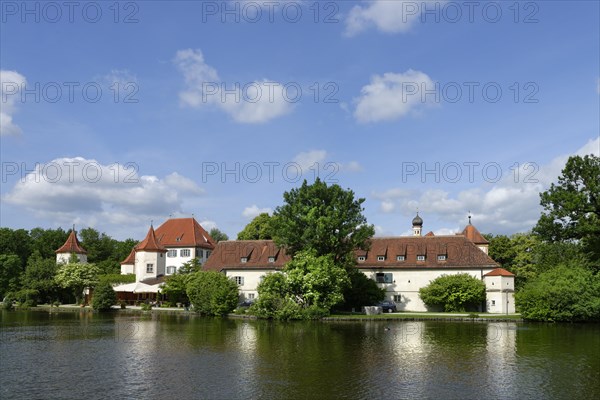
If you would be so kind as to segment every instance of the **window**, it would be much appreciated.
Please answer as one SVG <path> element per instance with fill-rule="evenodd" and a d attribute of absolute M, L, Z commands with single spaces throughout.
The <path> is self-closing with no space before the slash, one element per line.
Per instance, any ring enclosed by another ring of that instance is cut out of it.
<path fill-rule="evenodd" d="M 401 296 L 402 295 L 394 295 L 393 297 L 393 301 L 398 303 L 402 301 Z"/>
<path fill-rule="evenodd" d="M 207 250 L 206 253 L 206 258 L 208 258 L 210 256 L 211 252 L 212 251 Z"/>
<path fill-rule="evenodd" d="M 183 257 L 189 257 L 191 253 L 190 250 L 191 249 L 181 249 L 180 252 L 180 256 Z"/>
<path fill-rule="evenodd" d="M 270 263 L 274 263 L 275 261 L 275 257 L 268 257 L 268 262 Z"/>
<path fill-rule="evenodd" d="M 253 293 L 249 293 L 248 295 L 248 299 L 251 300 L 253 300 L 255 298 L 255 294 Z"/>
<path fill-rule="evenodd" d="M 397 261 L 405 261 L 405 256 L 403 255 L 398 255 L 397 257 Z"/>
<path fill-rule="evenodd" d="M 231 278 L 235 281 L 236 284 L 240 286 L 244 284 L 244 277 L 240 276 L 235 276 Z"/>
<path fill-rule="evenodd" d="M 166 273 L 169 274 L 174 274 L 176 271 L 176 267 L 174 266 L 168 266 L 166 269 Z"/>
<path fill-rule="evenodd" d="M 365 256 L 359 256 L 358 259 L 359 262 L 364 262 L 366 258 Z"/>
<path fill-rule="evenodd" d="M 146 267 L 146 272 L 149 273 L 153 273 L 153 264 L 147 264 Z"/>
<path fill-rule="evenodd" d="M 417 261 L 424 261 L 426 260 L 426 256 L 424 255 L 417 255 Z"/>
<path fill-rule="evenodd" d="M 376 282 L 379 283 L 393 283 L 393 274 L 391 273 L 376 273 Z"/>
<path fill-rule="evenodd" d="M 177 250 L 168 250 L 167 257 L 176 257 L 177 255 Z"/>
<path fill-rule="evenodd" d="M 492 300 L 491 303 L 492 306 L 495 306 L 495 300 Z"/>
<path fill-rule="evenodd" d="M 446 261 L 447 257 L 444 253 L 443 255 L 438 255 L 437 257 L 438 261 Z"/>
<path fill-rule="evenodd" d="M 247 263 L 248 259 L 247 257 L 241 257 L 240 262 L 243 263 Z"/>
<path fill-rule="evenodd" d="M 203 256 L 203 250 L 200 249 L 196 251 L 197 256 L 198 258 L 202 258 Z"/>
<path fill-rule="evenodd" d="M 378 256 L 377 259 L 377 261 L 385 261 L 385 256 Z"/>

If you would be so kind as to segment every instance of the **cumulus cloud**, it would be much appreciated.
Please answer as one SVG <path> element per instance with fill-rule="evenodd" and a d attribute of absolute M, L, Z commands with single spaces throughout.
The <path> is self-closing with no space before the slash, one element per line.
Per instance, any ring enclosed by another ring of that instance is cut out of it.
<path fill-rule="evenodd" d="M 521 164 L 518 171 L 505 171 L 504 177 L 496 183 L 486 183 L 480 186 L 455 192 L 445 189 L 427 189 L 422 191 L 415 189 L 393 188 L 385 191 L 372 193 L 372 197 L 380 201 L 380 211 L 386 213 L 400 213 L 409 220 L 418 208 L 424 220 L 425 231 L 430 230 L 426 227 L 428 218 L 450 224 L 453 228 L 440 228 L 437 232 L 455 232 L 467 223 L 467 214 L 471 213 L 474 224 L 483 232 L 504 233 L 512 233 L 530 230 L 536 223 L 540 216 L 539 193 L 547 189 L 559 176 L 570 154 L 558 156 L 546 165 Z M 575 155 L 600 154 L 600 137 L 589 141 L 577 151 Z"/>
<path fill-rule="evenodd" d="M 399 0 L 374 0 L 365 5 L 356 5 L 350 11 L 345 21 L 346 25 L 345 34 L 349 36 L 354 36 L 372 27 L 374 27 L 382 32 L 393 34 L 398 33 L 404 33 L 410 30 L 415 23 L 419 20 L 422 10 L 431 3 L 438 7 L 441 2 L 439 0 L 435 1 L 423 1 L 419 2 Z"/>
<path fill-rule="evenodd" d="M 173 173 L 163 178 L 139 175 L 135 164 L 121 164 L 103 165 L 95 160 L 77 157 L 55 159 L 48 163 L 36 165 L 34 170 L 23 177 L 2 200 L 8 203 L 32 212 L 37 216 L 68 224 L 74 221 L 83 221 L 92 226 L 99 221 L 110 224 L 139 224 L 154 218 L 163 219 L 170 214 L 180 212 L 184 198 L 201 195 L 204 191 L 191 180 L 177 173 Z"/>
<path fill-rule="evenodd" d="M 178 94 L 182 104 L 193 108 L 200 108 L 207 105 L 216 107 L 229 115 L 236 121 L 240 123 L 263 123 L 286 114 L 291 111 L 292 101 L 286 98 L 286 93 L 282 84 L 271 80 L 265 79 L 248 82 L 226 82 L 221 80 L 216 69 L 207 64 L 200 49 L 187 49 L 177 51 L 173 62 L 184 77 L 185 89 Z"/>
<path fill-rule="evenodd" d="M 410 69 L 403 73 L 385 73 L 381 76 L 377 75 L 372 77 L 370 84 L 362 87 L 360 96 L 354 99 L 356 106 L 353 116 L 360 122 L 374 122 L 398 119 L 413 113 L 417 113 L 425 106 L 435 103 L 435 96 L 426 94 L 435 89 L 435 85 L 432 79 L 425 73 Z"/>
<path fill-rule="evenodd" d="M 272 214 L 273 210 L 272 209 L 267 207 L 265 208 L 260 208 L 256 205 L 255 204 L 248 207 L 245 207 L 242 213 L 243 216 L 249 219 L 252 219 L 261 214 L 264 213 Z"/>
<path fill-rule="evenodd" d="M 292 161 L 298 164 L 305 175 L 310 173 L 310 171 L 317 171 L 318 169 L 319 174 L 330 174 L 334 175 L 339 172 L 359 172 L 363 171 L 362 165 L 356 161 L 345 162 L 329 161 L 328 158 L 328 152 L 325 150 L 319 149 L 321 150 L 312 150 L 298 153 L 293 159 Z"/>
<path fill-rule="evenodd" d="M 13 122 L 13 116 L 16 111 L 16 104 L 21 98 L 20 92 L 26 84 L 26 78 L 22 75 L 15 71 L 5 70 L 0 70 L 0 136 L 20 135 L 22 132 L 21 128 Z"/>

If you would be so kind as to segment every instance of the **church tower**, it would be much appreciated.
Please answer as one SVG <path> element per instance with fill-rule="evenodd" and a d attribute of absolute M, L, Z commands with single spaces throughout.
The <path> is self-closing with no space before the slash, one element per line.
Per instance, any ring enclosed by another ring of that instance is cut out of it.
<path fill-rule="evenodd" d="M 421 236 L 422 232 L 422 228 L 423 222 L 422 218 L 419 215 L 417 210 L 417 215 L 413 218 L 412 222 L 413 236 Z"/>

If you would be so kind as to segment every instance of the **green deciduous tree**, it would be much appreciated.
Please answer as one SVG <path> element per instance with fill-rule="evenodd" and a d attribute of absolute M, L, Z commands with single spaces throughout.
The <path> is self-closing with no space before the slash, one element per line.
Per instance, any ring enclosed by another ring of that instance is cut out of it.
<path fill-rule="evenodd" d="M 196 311 L 205 315 L 224 315 L 234 310 L 237 305 L 239 295 L 239 291 L 235 282 L 228 278 L 223 274 L 213 271 L 201 271 L 193 274 L 188 283 L 187 288 L 187 294 Z"/>
<path fill-rule="evenodd" d="M 363 273 L 357 269 L 351 269 L 347 272 L 351 283 L 343 292 L 344 299 L 343 303 L 339 305 L 339 309 L 349 310 L 354 309 L 360 311 L 364 305 L 365 306 L 376 304 L 385 299 L 385 289 L 379 287 L 375 281 L 369 278 Z"/>
<path fill-rule="evenodd" d="M 287 253 L 293 257 L 298 252 L 311 249 L 315 250 L 317 256 L 332 255 L 335 264 L 349 268 L 356 264 L 353 255 L 354 249 L 368 249 L 369 239 L 374 233 L 373 225 L 367 225 L 362 206 L 364 199 L 355 199 L 352 190 L 345 190 L 336 184 L 329 186 L 318 178 L 310 186 L 305 180 L 301 187 L 284 193 L 284 205 L 277 208 L 272 219 L 273 238 L 277 245 L 286 249 Z"/>
<path fill-rule="evenodd" d="M 267 213 L 262 213 L 257 216 L 249 223 L 246 226 L 243 230 L 239 232 L 237 236 L 237 240 L 269 240 L 273 238 L 272 228 L 271 223 L 271 216 Z"/>
<path fill-rule="evenodd" d="M 0 301 L 8 291 L 16 291 L 20 286 L 20 280 L 22 272 L 21 259 L 17 255 L 11 254 L 6 255 L 1 253 L 0 258 Z"/>
<path fill-rule="evenodd" d="M 37 250 L 28 259 L 25 272 L 22 277 L 22 289 L 36 290 L 39 296 L 37 299 L 38 302 L 50 302 L 55 299 L 59 291 L 54 279 L 57 269 L 57 267 L 55 259 L 44 259 Z"/>
<path fill-rule="evenodd" d="M 600 158 L 591 154 L 584 156 L 573 156 L 569 158 L 556 185 L 552 184 L 550 189 L 540 194 L 541 202 L 544 210 L 534 230 L 544 240 L 552 242 L 575 240 L 580 240 L 593 263 L 598 267 L 600 262 Z"/>
<path fill-rule="evenodd" d="M 228 235 L 223 232 L 217 228 L 215 227 L 210 230 L 209 234 L 215 242 L 226 241 L 229 239 Z"/>
<path fill-rule="evenodd" d="M 31 254 L 31 239 L 27 231 L 23 229 L 14 230 L 9 228 L 0 228 L 0 254 L 10 255 L 11 254 L 17 255 L 21 261 L 21 268 L 24 270 L 28 259 Z"/>
<path fill-rule="evenodd" d="M 94 289 L 92 303 L 93 310 L 104 311 L 110 310 L 113 305 L 117 303 L 117 296 L 115 291 L 110 283 L 105 282 L 97 285 Z"/>
<path fill-rule="evenodd" d="M 87 264 L 79 263 L 70 263 L 68 264 L 60 265 L 56 274 L 55 280 L 58 285 L 63 288 L 68 288 L 72 289 L 77 302 L 80 303 L 84 288 L 89 287 L 93 287 L 97 284 L 100 273 L 101 272 L 96 265 L 91 263 Z"/>
<path fill-rule="evenodd" d="M 426 286 L 419 290 L 420 297 L 428 307 L 443 307 L 445 311 L 449 312 L 458 311 L 465 311 L 467 307 L 474 307 L 482 303 L 485 299 L 485 284 L 480 280 L 475 278 L 468 274 L 443 275 L 433 280 Z"/>
<path fill-rule="evenodd" d="M 194 277 L 194 274 L 201 271 L 202 265 L 198 259 L 194 258 L 184 264 L 178 269 L 176 273 L 166 277 L 165 286 L 161 289 L 162 294 L 164 294 L 171 303 L 187 303 L 190 301 L 187 293 L 187 287 L 190 279 Z"/>
<path fill-rule="evenodd" d="M 592 273 L 589 269 L 574 265 L 561 265 L 541 273 L 538 278 L 528 283 L 520 292 L 516 293 L 515 301 L 519 311 L 524 318 L 530 320 L 556 322 L 560 321 L 571 322 L 579 321 L 600 320 L 600 275 Z"/>

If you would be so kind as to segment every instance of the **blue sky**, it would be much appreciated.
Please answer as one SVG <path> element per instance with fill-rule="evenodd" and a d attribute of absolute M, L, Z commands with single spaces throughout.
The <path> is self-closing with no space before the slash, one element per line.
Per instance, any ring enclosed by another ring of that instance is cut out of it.
<path fill-rule="evenodd" d="M 233 238 L 260 211 L 271 211 L 282 204 L 282 193 L 318 175 L 365 198 L 365 214 L 379 235 L 407 234 L 417 208 L 424 220 L 424 230 L 444 234 L 463 229 L 470 210 L 475 225 L 483 232 L 510 234 L 531 229 L 540 214 L 538 193 L 555 181 L 568 155 L 599 153 L 600 49 L 599 3 L 590 1 L 541 1 L 537 2 L 283 1 L 201 1 L 76 2 L 71 10 L 61 2 L 2 2 L 0 27 L 2 200 L 1 225 L 14 228 L 91 226 L 118 238 L 141 238 L 152 220 L 157 226 L 170 216 L 195 216 L 208 230 L 215 225 Z"/>

